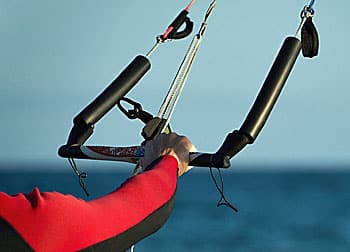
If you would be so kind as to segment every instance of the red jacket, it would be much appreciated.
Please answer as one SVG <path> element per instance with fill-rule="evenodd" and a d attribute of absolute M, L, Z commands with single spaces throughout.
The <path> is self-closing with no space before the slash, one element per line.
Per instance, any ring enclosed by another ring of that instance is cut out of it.
<path fill-rule="evenodd" d="M 177 160 L 171 156 L 165 156 L 148 170 L 127 180 L 116 190 L 104 196 L 88 202 L 70 195 L 66 195 L 56 192 L 40 192 L 37 187 L 29 194 L 21 193 L 13 196 L 0 192 L 0 251 L 75 251 L 79 250 L 88 251 L 123 251 L 138 241 L 159 229 L 165 222 L 169 216 L 174 204 L 177 179 Z"/>

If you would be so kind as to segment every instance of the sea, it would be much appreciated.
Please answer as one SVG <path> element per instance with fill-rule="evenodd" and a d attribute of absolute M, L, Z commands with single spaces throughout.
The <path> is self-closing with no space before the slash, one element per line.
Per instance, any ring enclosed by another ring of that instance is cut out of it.
<path fill-rule="evenodd" d="M 298 165 L 298 169 L 290 165 L 281 165 L 276 169 L 270 169 L 261 165 L 254 165 L 254 167 L 242 167 L 222 171 L 225 198 L 240 211 L 235 212 L 229 207 L 217 205 L 220 195 L 207 168 L 193 168 L 190 172 L 179 178 L 175 207 L 168 221 L 159 231 L 136 244 L 134 251 L 177 251 L 205 252 L 226 251 L 249 252 L 314 252 L 330 251 L 335 252 L 350 251 L 350 171 L 341 167 L 308 167 L 303 169 L 302 165 Z M 93 199 L 113 190 L 130 175 L 131 170 L 124 167 L 103 167 L 99 169 L 84 164 L 79 168 L 87 172 L 86 184 L 91 196 L 87 197 L 79 186 L 78 179 L 68 165 L 64 164 L 57 165 L 43 164 L 38 165 L 21 163 L 17 165 L 9 164 L 0 164 L 0 190 L 12 194 L 31 191 L 33 187 L 38 187 L 43 191 L 58 191 L 71 194 L 86 200 Z M 214 170 L 219 186 L 221 186 L 218 172 Z"/>

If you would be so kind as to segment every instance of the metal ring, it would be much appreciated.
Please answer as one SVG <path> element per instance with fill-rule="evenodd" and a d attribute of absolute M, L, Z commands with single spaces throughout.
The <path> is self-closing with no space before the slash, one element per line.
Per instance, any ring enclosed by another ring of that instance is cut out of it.
<path fill-rule="evenodd" d="M 315 12 L 315 10 L 311 7 L 308 5 L 306 5 L 301 12 L 300 16 L 302 17 L 300 18 L 306 18 L 313 17 L 313 16 Z"/>

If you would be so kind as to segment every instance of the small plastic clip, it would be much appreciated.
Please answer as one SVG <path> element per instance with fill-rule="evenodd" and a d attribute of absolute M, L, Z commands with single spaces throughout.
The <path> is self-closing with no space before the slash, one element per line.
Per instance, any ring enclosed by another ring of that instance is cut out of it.
<path fill-rule="evenodd" d="M 126 115 L 129 119 L 139 119 L 146 124 L 147 123 L 154 117 L 149 113 L 143 110 L 141 104 L 134 101 L 126 97 L 122 97 L 118 102 L 117 105 L 121 112 Z M 132 106 L 134 107 L 131 109 L 126 110 L 123 106 L 121 102 L 125 102 Z"/>
<path fill-rule="evenodd" d="M 193 28 L 193 23 L 187 15 L 188 15 L 188 11 L 187 10 L 183 10 L 174 20 L 169 26 L 167 30 L 165 31 L 163 35 L 160 36 L 163 41 L 167 40 L 168 39 L 179 39 L 183 38 L 187 36 L 192 32 Z M 181 31 L 177 30 L 184 24 L 185 24 L 185 28 Z"/>

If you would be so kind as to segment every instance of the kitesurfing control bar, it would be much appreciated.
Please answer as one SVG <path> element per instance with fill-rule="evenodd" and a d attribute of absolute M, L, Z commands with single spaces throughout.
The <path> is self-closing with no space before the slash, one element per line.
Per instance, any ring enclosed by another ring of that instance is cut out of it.
<path fill-rule="evenodd" d="M 230 159 L 244 148 L 248 144 L 253 143 L 266 122 L 273 108 L 301 50 L 301 41 L 295 37 L 287 37 L 284 42 L 268 74 L 256 99 L 252 107 L 240 129 L 228 134 L 223 143 L 216 153 L 191 153 L 190 158 L 190 165 L 200 167 L 209 167 L 226 168 L 230 167 Z M 83 110 L 74 120 L 74 126 L 71 132 L 67 146 L 62 146 L 59 151 L 60 156 L 65 157 L 88 158 L 81 153 L 78 146 L 75 147 L 70 145 L 81 145 L 92 133 L 92 127 L 88 126 L 94 124 L 99 119 L 125 95 L 145 73 L 149 69 L 150 65 L 147 59 L 139 55 L 122 73 L 100 96 Z M 121 91 L 118 85 L 124 86 Z M 118 91 L 112 94 L 114 88 Z M 104 104 L 104 98 L 106 103 L 108 104 Z"/>
<path fill-rule="evenodd" d="M 93 125 L 99 120 L 112 108 L 116 105 L 121 98 L 129 92 L 144 75 L 149 70 L 151 65 L 149 61 L 145 56 L 139 55 L 131 62 L 109 86 L 74 118 L 74 126 L 69 136 L 67 145 L 78 144 L 80 145 L 84 143 L 88 137 L 92 134 Z"/>

